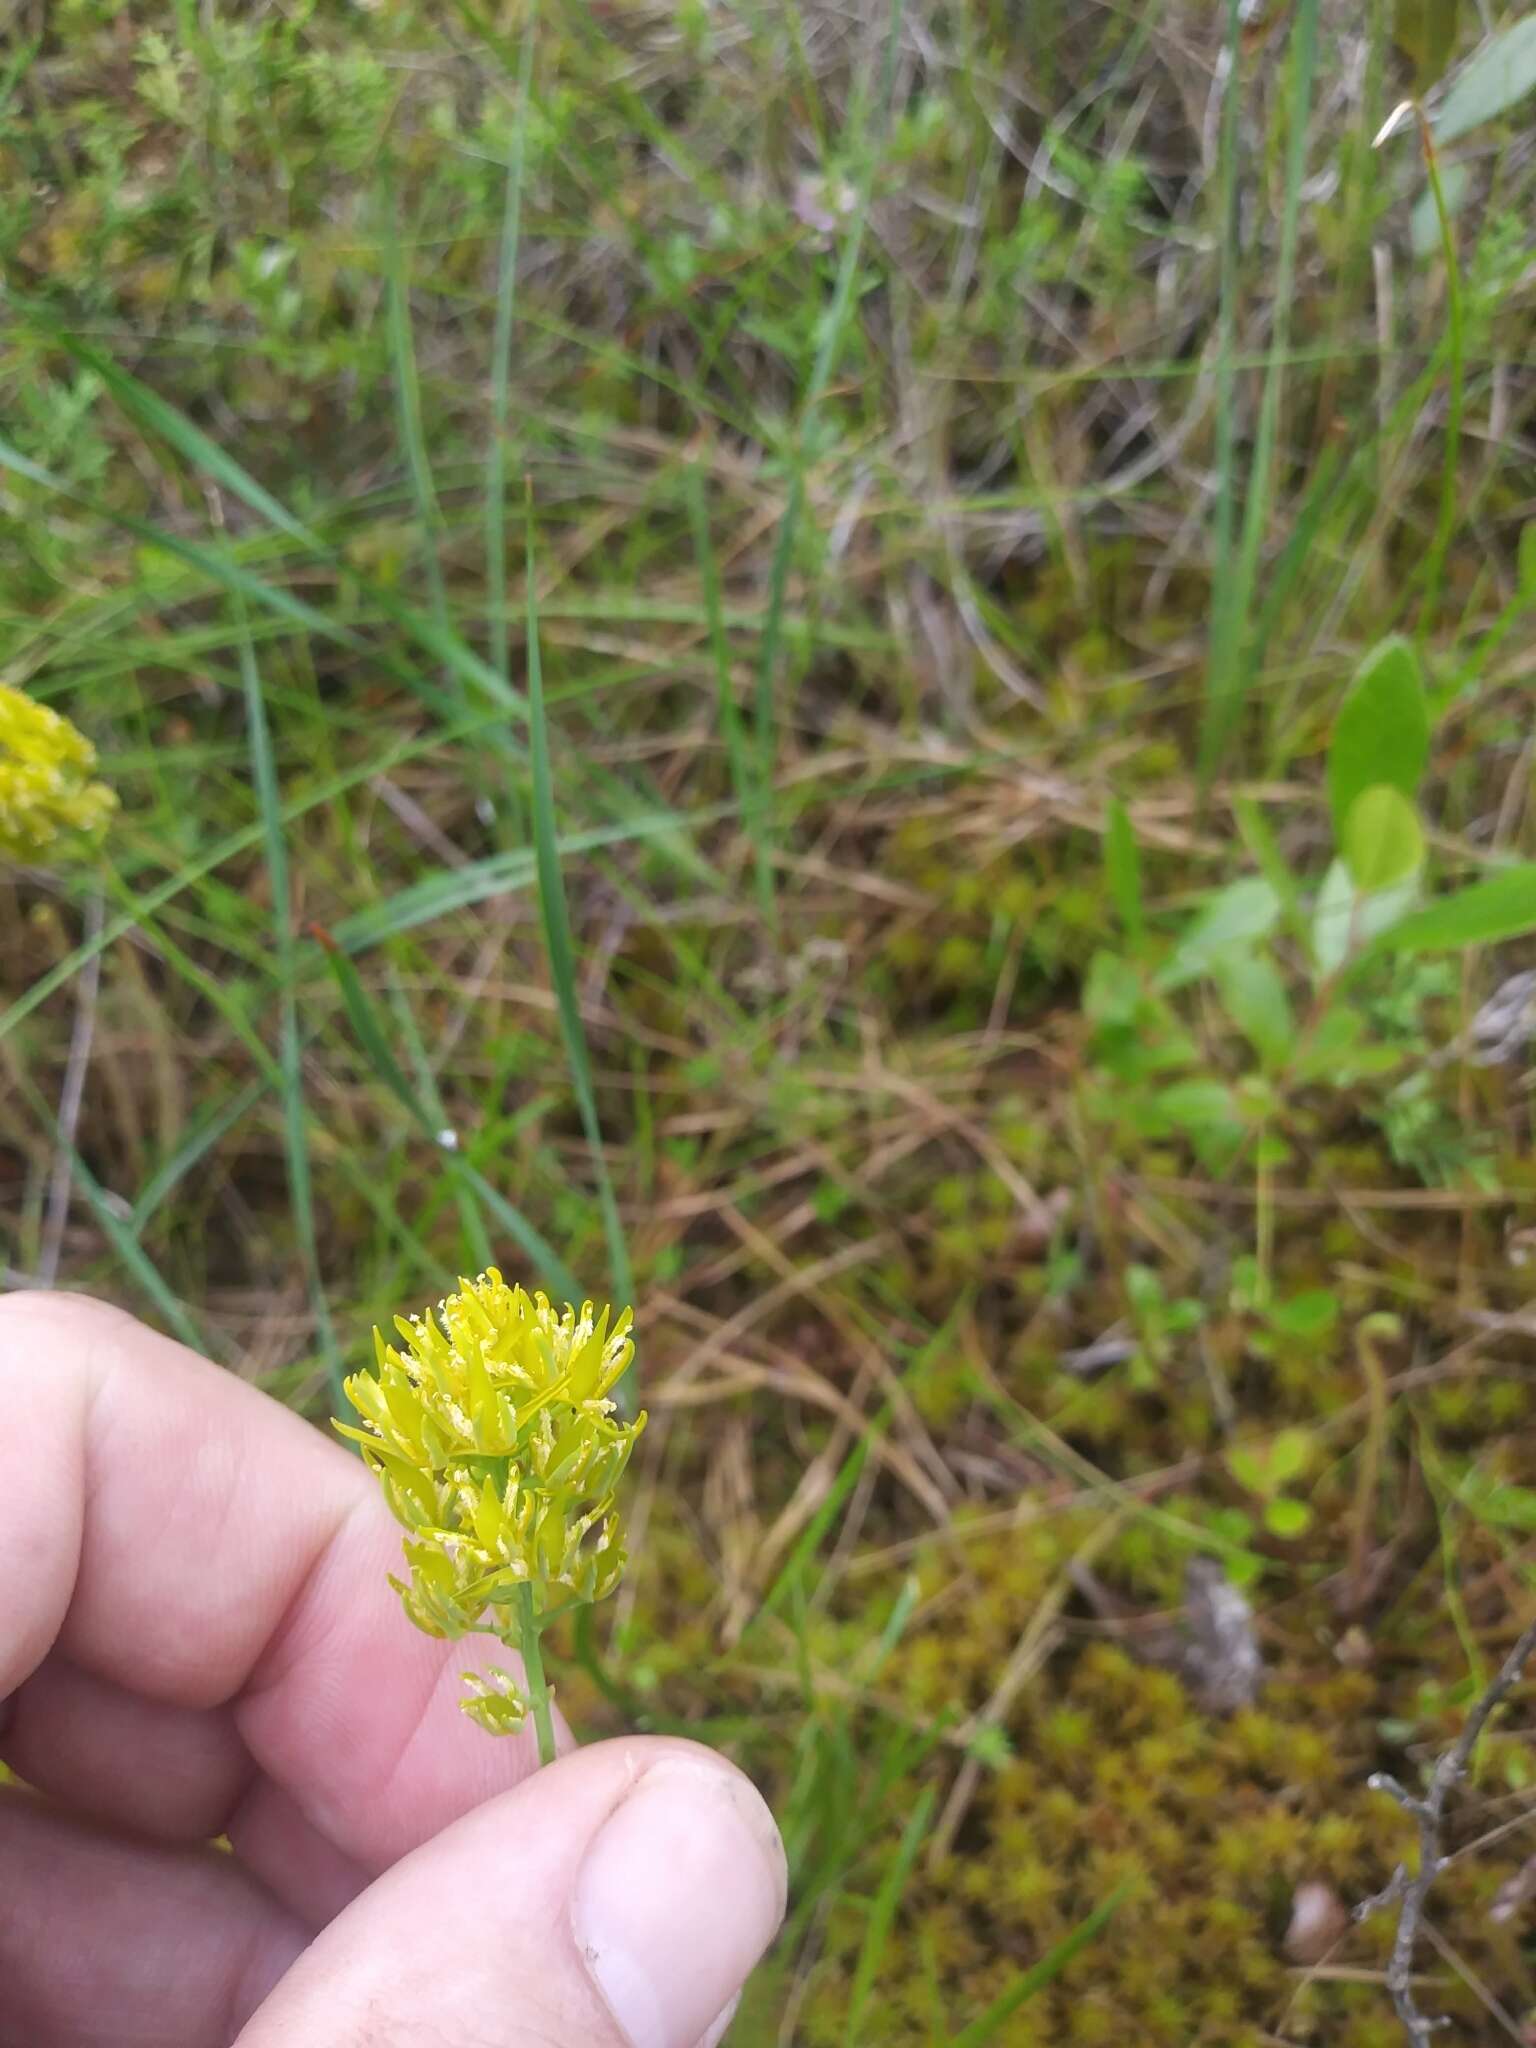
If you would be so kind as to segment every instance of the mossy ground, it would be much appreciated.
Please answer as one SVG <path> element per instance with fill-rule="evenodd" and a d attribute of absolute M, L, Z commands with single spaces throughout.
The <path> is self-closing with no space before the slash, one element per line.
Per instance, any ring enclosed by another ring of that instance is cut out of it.
<path fill-rule="evenodd" d="M 559 1031 L 528 845 L 520 475 L 533 480 L 560 825 L 602 1128 L 635 1270 L 649 1429 L 633 1481 L 633 1578 L 556 1663 L 580 1725 L 683 1727 L 741 1757 L 782 1812 L 796 1881 L 792 1926 L 737 2023 L 741 2043 L 947 2043 L 1124 1882 L 1109 1929 L 993 2036 L 1011 2043 L 1394 2043 L 1382 1920 L 1348 1931 L 1316 1966 L 1285 1953 L 1295 1887 L 1321 1880 L 1348 1906 L 1386 1880 L 1407 1831 L 1368 1773 L 1414 1774 L 1446 1744 L 1525 1614 L 1535 1498 L 1529 1050 L 1479 1068 L 1455 1050 L 1470 1016 L 1529 949 L 1384 965 L 1358 991 L 1359 1032 L 1325 1071 L 1269 1073 L 1205 984 L 1159 993 L 1154 970 L 1211 892 L 1255 868 L 1245 802 L 1314 887 L 1331 845 L 1320 766 L 1338 700 L 1362 653 L 1394 626 L 1415 631 L 1440 709 L 1427 799 L 1436 885 L 1533 848 L 1528 658 L 1529 150 L 1495 126 L 1473 140 L 1460 234 L 1468 420 L 1442 594 L 1425 616 L 1446 420 L 1446 273 L 1411 245 L 1419 160 L 1369 143 L 1405 81 L 1384 8 L 1323 7 L 1278 447 L 1252 624 L 1253 683 L 1215 782 L 1195 775 L 1215 608 L 1210 532 L 1222 476 L 1246 486 L 1271 342 L 1290 112 L 1285 21 L 1243 44 L 1235 245 L 1222 239 L 1221 25 L 1205 7 L 1037 7 L 940 7 L 870 8 L 543 7 L 526 111 L 516 85 L 524 17 L 513 7 L 127 7 L 69 0 L 21 12 L 0 88 L 6 279 L 3 670 L 86 725 L 122 807 L 100 862 L 0 876 L 0 1238 L 13 1279 L 44 1268 L 170 1321 L 317 1418 L 328 1404 L 322 1291 L 342 1350 L 508 1247 L 502 1220 L 410 1118 L 346 1016 L 312 924 L 350 951 L 407 1080 L 470 1165 L 600 1291 L 605 1233 Z M 1489 1906 L 1529 1850 L 1530 1768 L 1519 1708 L 1484 1747 L 1434 1902 L 1425 1999 L 1491 2043 L 1536 2003 L 1525 1929 Z M 1201 1553 L 1223 1558 L 1256 1607 L 1266 1682 L 1251 1709 L 1215 1714 L 1144 1652 Z M 260 675 L 285 807 L 293 940 L 283 953 L 252 773 L 242 659 Z M 482 520 L 497 311 L 512 321 L 505 558 L 488 577 Z M 1140 847 L 1147 930 L 1136 953 L 1106 885 L 1105 829 L 1118 796 Z M 63 1226 L 50 1209 L 69 1072 L 84 1084 Z M 498 587 L 508 592 L 511 702 L 465 664 L 494 644 Z M 506 163 L 525 161 L 514 305 L 506 293 Z M 1234 445 L 1221 440 L 1221 304 L 1230 290 Z M 294 1102 L 313 1189 L 312 1229 L 293 1206 Z M 1275 950 L 1296 1013 L 1314 1002 L 1299 945 Z M 296 1061 L 277 1059 L 284 992 L 296 998 Z"/>

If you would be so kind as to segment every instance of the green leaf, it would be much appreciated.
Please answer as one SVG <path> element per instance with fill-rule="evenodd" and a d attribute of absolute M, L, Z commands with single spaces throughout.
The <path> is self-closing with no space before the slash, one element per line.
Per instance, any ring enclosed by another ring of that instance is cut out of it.
<path fill-rule="evenodd" d="M 1233 1478 L 1248 1491 L 1261 1496 L 1268 1491 L 1269 1480 L 1267 1463 L 1256 1448 L 1237 1444 L 1227 1452 L 1223 1461 Z"/>
<path fill-rule="evenodd" d="M 1330 975 L 1342 966 L 1350 951 L 1356 894 L 1345 864 L 1336 858 L 1324 875 L 1314 910 L 1312 933 L 1312 946 L 1317 967 L 1322 976 Z"/>
<path fill-rule="evenodd" d="M 1527 862 L 1499 871 L 1399 919 L 1376 937 L 1370 953 L 1414 954 L 1450 951 L 1512 939 L 1536 931 L 1536 862 Z"/>
<path fill-rule="evenodd" d="M 1128 811 L 1121 799 L 1115 798 L 1109 803 L 1105 842 L 1105 864 L 1108 889 L 1127 939 L 1133 950 L 1139 950 L 1145 938 L 1145 924 L 1140 857 Z"/>
<path fill-rule="evenodd" d="M 1305 1501 L 1282 1496 L 1269 1502 L 1264 1512 L 1264 1522 L 1270 1533 L 1283 1540 L 1294 1540 L 1305 1534 L 1312 1524 L 1313 1512 Z"/>
<path fill-rule="evenodd" d="M 1305 919 L 1301 901 L 1301 886 L 1260 806 L 1250 796 L 1238 795 L 1233 799 L 1233 814 L 1243 841 L 1261 874 L 1274 890 L 1280 902 L 1282 915 L 1286 925 L 1302 944 L 1307 944 Z"/>
<path fill-rule="evenodd" d="M 1391 888 L 1417 873 L 1424 861 L 1425 848 L 1423 833 L 1414 805 L 1396 787 L 1380 782 L 1362 791 L 1351 805 L 1341 835 L 1341 851 L 1355 886 L 1365 895 Z"/>
<path fill-rule="evenodd" d="M 1410 911 L 1418 893 L 1418 879 L 1414 875 L 1386 890 L 1368 894 L 1356 890 L 1343 860 L 1335 860 L 1325 875 L 1314 912 L 1313 947 L 1317 967 L 1325 977 L 1337 971 L 1351 954 L 1362 955 L 1371 942 L 1400 921 Z"/>
<path fill-rule="evenodd" d="M 1146 999 L 1146 992 L 1137 969 L 1117 953 L 1102 949 L 1092 955 L 1084 985 L 1083 1004 L 1085 1015 L 1096 1026 L 1129 1026 L 1135 1022 Z"/>
<path fill-rule="evenodd" d="M 1274 926 L 1280 913 L 1280 898 L 1269 882 L 1252 876 L 1233 883 L 1220 891 L 1196 914 L 1173 953 L 1158 974 L 1155 985 L 1163 990 L 1175 989 L 1206 974 L 1224 954 L 1245 950 L 1256 940 L 1266 936 Z"/>
<path fill-rule="evenodd" d="M 1321 1337 L 1336 1325 L 1339 1314 L 1339 1299 L 1331 1289 L 1319 1288 L 1303 1291 L 1273 1306 L 1269 1313 L 1270 1326 L 1279 1334 L 1299 1338 Z"/>
<path fill-rule="evenodd" d="M 1446 145 L 1510 108 L 1536 86 L 1536 14 L 1528 14 L 1486 41 L 1467 63 L 1451 87 L 1433 124 L 1437 142 Z"/>
<path fill-rule="evenodd" d="M 1427 704 L 1418 657 L 1410 643 L 1398 636 L 1381 642 L 1364 661 L 1345 697 L 1334 726 L 1327 762 L 1327 783 L 1335 833 L 1341 839 L 1352 804 L 1367 788 L 1387 784 L 1410 800 L 1415 797 L 1428 760 L 1430 733 Z"/>
<path fill-rule="evenodd" d="M 1157 1106 L 1169 1123 L 1179 1130 L 1194 1131 L 1214 1127 L 1241 1126 L 1241 1118 L 1233 1091 L 1225 1083 L 1212 1079 L 1193 1078 L 1171 1084 L 1156 1095 Z"/>
<path fill-rule="evenodd" d="M 1317 1447 L 1312 1433 L 1302 1428 L 1292 1427 L 1280 1430 L 1270 1444 L 1267 1463 L 1273 1485 L 1284 1486 L 1303 1476 L 1312 1463 Z"/>
<path fill-rule="evenodd" d="M 1214 978 L 1223 1006 L 1235 1026 L 1249 1041 L 1266 1067 L 1281 1066 L 1295 1043 L 1295 1025 L 1284 982 L 1273 961 L 1263 955 L 1233 953 L 1216 962 Z"/>
<path fill-rule="evenodd" d="M 1457 1489 L 1457 1498 L 1474 1517 L 1488 1524 L 1536 1532 L 1536 1491 L 1511 1483 L 1496 1481 L 1479 1472 L 1469 1471 Z"/>
<path fill-rule="evenodd" d="M 1396 0 L 1393 16 L 1392 38 L 1411 66 L 1416 95 L 1424 93 L 1441 79 L 1454 51 L 1460 14 L 1459 0 Z"/>

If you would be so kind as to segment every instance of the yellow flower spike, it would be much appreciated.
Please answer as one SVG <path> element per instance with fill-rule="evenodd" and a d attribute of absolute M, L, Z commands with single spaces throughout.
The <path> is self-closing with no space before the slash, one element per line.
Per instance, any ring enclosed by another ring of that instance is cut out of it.
<path fill-rule="evenodd" d="M 70 835 L 91 835 L 102 829 L 117 803 L 107 786 L 89 779 L 96 760 L 93 747 L 67 719 L 14 688 L 0 683 L 0 855 L 27 860 L 45 852 L 60 838 Z"/>
<path fill-rule="evenodd" d="M 627 1561 L 615 1492 L 646 1418 L 623 1422 L 610 1395 L 633 1359 L 632 1311 L 569 1305 L 557 1311 L 546 1296 L 511 1285 L 492 1267 L 423 1315 L 394 1318 L 399 1345 L 374 1332 L 374 1368 L 349 1377 L 345 1387 L 362 1424 L 335 1422 L 338 1432 L 358 1444 L 396 1519 L 411 1532 L 404 1548 L 411 1579 L 392 1581 L 413 1624 L 436 1637 L 489 1632 L 522 1654 L 528 1681 L 526 1698 L 505 1672 L 472 1677 L 464 1709 L 492 1733 L 513 1732 L 531 1714 L 538 1732 L 541 1762 L 554 1759 L 553 1723 L 541 1655 L 541 1634 L 556 1611 L 606 1597 L 618 1585 Z"/>

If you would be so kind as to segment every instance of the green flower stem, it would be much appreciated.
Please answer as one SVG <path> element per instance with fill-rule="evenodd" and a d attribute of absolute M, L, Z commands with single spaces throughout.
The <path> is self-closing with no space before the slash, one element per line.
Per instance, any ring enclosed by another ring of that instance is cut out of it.
<path fill-rule="evenodd" d="M 543 1619 L 536 1610 L 534 1586 L 525 1581 L 517 1587 L 516 1609 L 519 1627 L 519 1648 L 525 1670 L 530 1710 L 537 1733 L 540 1765 L 554 1762 L 556 1754 L 550 1691 L 544 1672 L 541 1644 Z"/>

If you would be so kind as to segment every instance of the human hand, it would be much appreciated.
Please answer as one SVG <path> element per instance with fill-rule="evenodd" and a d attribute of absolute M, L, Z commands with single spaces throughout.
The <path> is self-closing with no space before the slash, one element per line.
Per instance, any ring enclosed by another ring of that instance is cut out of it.
<path fill-rule="evenodd" d="M 24 1293 L 0 1298 L 0 1757 L 43 1796 L 0 1791 L 0 2048 L 321 2048 L 322 2043 L 427 2048 L 714 2048 L 742 1983 L 778 1927 L 784 1904 L 784 1858 L 771 1817 L 746 1778 L 702 1747 L 654 1737 L 607 1741 L 535 1770 L 531 1733 L 492 1741 L 458 1710 L 463 1649 L 410 1629 L 387 1582 L 400 1538 L 362 1464 L 276 1403 L 116 1311 L 78 1298 Z"/>

